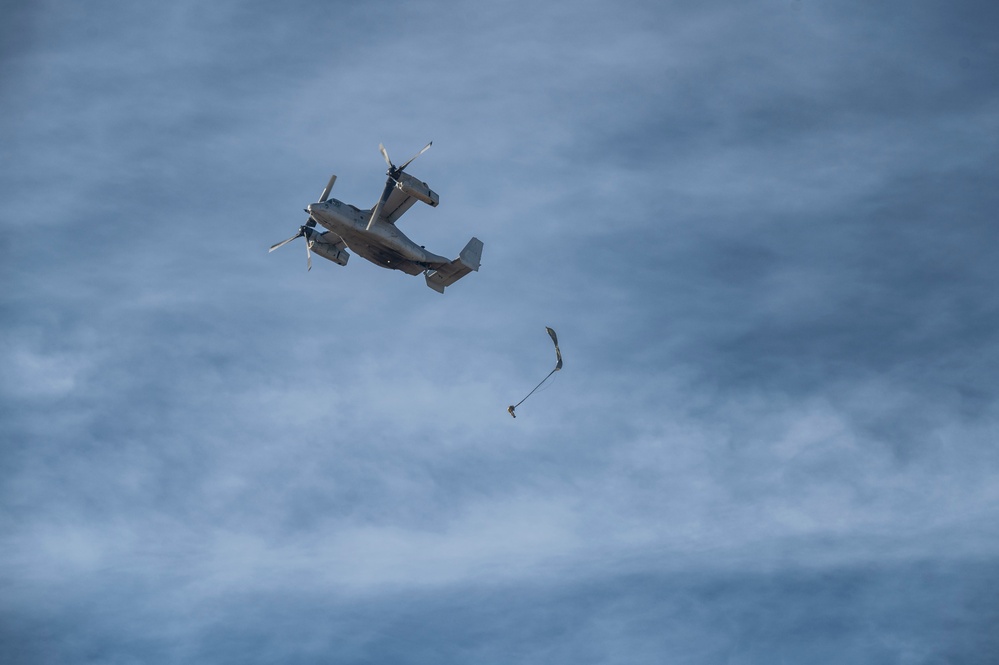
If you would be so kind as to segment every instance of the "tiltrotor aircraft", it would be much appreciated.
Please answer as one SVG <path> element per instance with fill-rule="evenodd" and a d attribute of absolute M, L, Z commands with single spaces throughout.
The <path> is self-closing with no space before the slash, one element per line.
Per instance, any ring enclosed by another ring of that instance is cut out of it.
<path fill-rule="evenodd" d="M 318 202 L 307 205 L 309 219 L 294 236 L 272 246 L 270 252 L 301 236 L 306 239 L 307 265 L 311 271 L 311 252 L 343 266 L 348 263 L 347 247 L 377 266 L 404 271 L 411 275 L 424 274 L 428 286 L 440 293 L 470 272 L 479 269 L 483 243 L 473 236 L 454 261 L 430 252 L 410 239 L 396 227 L 396 222 L 418 200 L 436 208 L 440 198 L 427 184 L 404 172 L 405 168 L 432 146 L 432 141 L 401 166 L 394 166 L 383 144 L 379 148 L 388 166 L 387 180 L 381 197 L 372 209 L 362 210 L 329 196 L 337 175 L 331 177 Z M 317 223 L 328 230 L 322 233 L 316 230 Z"/>

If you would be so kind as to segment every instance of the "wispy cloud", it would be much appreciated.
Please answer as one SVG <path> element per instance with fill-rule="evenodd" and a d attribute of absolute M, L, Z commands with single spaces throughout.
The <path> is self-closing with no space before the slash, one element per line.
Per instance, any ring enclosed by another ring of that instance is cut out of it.
<path fill-rule="evenodd" d="M 821 6 L 790 0 L 737 9 L 720 3 L 583 2 L 572 11 L 528 3 L 479 8 L 445 0 L 426 5 L 173 6 L 129 11 L 29 6 L 11 15 L 19 39 L 3 40 L 0 189 L 2 310 L 0 464 L 0 660 L 577 662 L 636 661 L 989 662 L 995 552 L 996 312 L 994 246 L 996 126 L 994 11 L 978 3 Z M 482 269 L 440 296 L 415 279 L 353 259 L 345 269 L 320 260 L 307 274 L 300 244 L 268 255 L 267 246 L 291 234 L 332 171 L 339 176 L 333 196 L 371 206 L 384 177 L 378 142 L 401 159 L 433 138 L 435 147 L 412 166 L 442 197 L 441 207 L 407 212 L 405 232 L 435 251 L 455 255 L 472 234 L 486 241 Z M 567 366 L 511 420 L 505 410 L 552 367 L 545 324 L 558 329 Z"/>

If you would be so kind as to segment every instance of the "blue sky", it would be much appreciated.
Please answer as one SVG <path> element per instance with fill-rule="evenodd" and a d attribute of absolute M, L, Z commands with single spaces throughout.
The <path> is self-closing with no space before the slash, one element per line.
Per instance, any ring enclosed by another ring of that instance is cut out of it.
<path fill-rule="evenodd" d="M 443 0 L 421 3 L 9 3 L 0 30 L 0 222 L 0 355 L 0 661 L 14 663 L 844 663 L 992 663 L 999 561 L 996 212 L 999 208 L 999 11 L 988 2 L 687 2 L 471 3 Z M 414 207 L 401 222 L 407 234 L 434 252 L 454 257 L 473 234 L 485 242 L 481 269 L 439 296 L 418 279 L 355 259 L 343 268 L 317 258 L 308 273 L 301 241 L 268 255 L 266 247 L 294 233 L 333 172 L 335 197 L 368 208 L 384 186 L 380 142 L 401 162 L 432 139 L 435 146 L 408 169 L 441 195 L 439 208 Z M 552 368 L 546 324 L 558 331 L 566 368 L 510 417 L 506 411 Z"/>

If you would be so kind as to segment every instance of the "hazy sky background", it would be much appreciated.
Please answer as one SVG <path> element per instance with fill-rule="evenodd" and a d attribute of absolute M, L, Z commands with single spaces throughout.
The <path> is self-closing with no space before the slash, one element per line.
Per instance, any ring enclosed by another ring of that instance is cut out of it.
<path fill-rule="evenodd" d="M 999 6 L 990 2 L 639 2 L 389 2 L 7 2 L 0 26 L 0 363 L 0 662 L 14 663 L 993 663 L 999 648 L 999 380 L 999 225 Z M 353 258 L 345 268 L 317 258 L 308 274 L 301 240 L 269 255 L 266 248 L 294 233 L 333 172 L 336 198 L 369 208 L 384 186 L 383 141 L 398 164 L 432 139 L 435 146 L 408 169 L 441 195 L 438 209 L 417 205 L 400 225 L 433 252 L 454 257 L 473 234 L 485 242 L 482 268 L 439 295 L 415 278 Z M 510 417 L 507 412 L 554 364 L 545 326 L 558 330 L 566 368 Z"/>

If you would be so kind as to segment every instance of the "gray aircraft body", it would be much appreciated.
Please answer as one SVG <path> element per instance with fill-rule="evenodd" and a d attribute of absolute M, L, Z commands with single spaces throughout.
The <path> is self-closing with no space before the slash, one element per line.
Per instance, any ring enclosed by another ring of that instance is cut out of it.
<path fill-rule="evenodd" d="M 479 270 L 483 243 L 474 236 L 454 261 L 430 252 L 407 237 L 396 225 L 399 218 L 418 201 L 437 207 L 440 198 L 427 184 L 403 171 L 407 166 L 430 147 L 432 142 L 398 168 L 392 163 L 384 146 L 378 146 L 388 166 L 386 184 L 381 197 L 372 209 L 362 209 L 328 196 L 337 178 L 333 175 L 318 202 L 307 205 L 309 219 L 294 236 L 272 246 L 270 252 L 300 237 L 305 237 L 309 269 L 313 252 L 343 267 L 349 260 L 348 249 L 378 266 L 402 271 L 411 275 L 423 274 L 429 287 L 443 294 L 444 289 L 471 272 Z M 322 232 L 316 229 L 317 224 L 327 230 Z"/>

